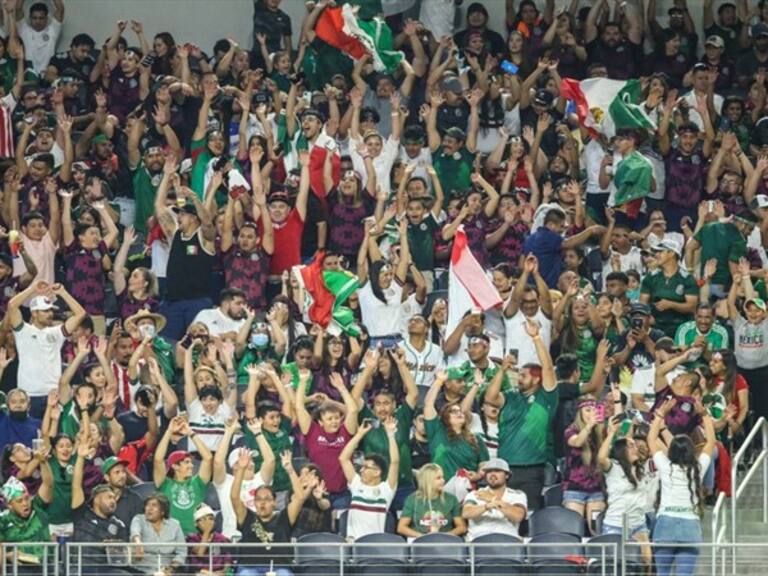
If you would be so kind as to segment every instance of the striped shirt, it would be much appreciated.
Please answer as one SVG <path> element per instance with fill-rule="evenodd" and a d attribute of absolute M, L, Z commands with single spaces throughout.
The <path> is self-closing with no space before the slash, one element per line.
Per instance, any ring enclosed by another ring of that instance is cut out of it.
<path fill-rule="evenodd" d="M 233 411 L 230 405 L 225 402 L 221 402 L 216 412 L 212 414 L 206 413 L 198 397 L 188 405 L 189 418 L 192 431 L 200 435 L 200 438 L 211 451 L 215 451 L 218 447 L 224 433 L 226 421 L 233 415 Z M 187 449 L 191 452 L 196 451 L 196 446 L 190 441 Z"/>
<path fill-rule="evenodd" d="M 13 158 L 15 154 L 15 150 L 13 137 L 12 114 L 18 102 L 12 92 L 10 92 L 0 100 L 0 157 L 6 157 Z"/>
<path fill-rule="evenodd" d="M 347 524 L 347 536 L 356 539 L 369 534 L 385 532 L 386 515 L 396 491 L 385 481 L 373 486 L 363 484 L 362 480 L 357 473 L 348 487 L 351 493 L 351 502 L 349 508 Z"/>
<path fill-rule="evenodd" d="M 430 387 L 434 381 L 437 371 L 443 368 L 444 364 L 444 354 L 441 348 L 430 341 L 425 342 L 424 350 L 419 351 L 406 339 L 398 345 L 405 351 L 405 362 L 415 381 L 418 386 Z"/>

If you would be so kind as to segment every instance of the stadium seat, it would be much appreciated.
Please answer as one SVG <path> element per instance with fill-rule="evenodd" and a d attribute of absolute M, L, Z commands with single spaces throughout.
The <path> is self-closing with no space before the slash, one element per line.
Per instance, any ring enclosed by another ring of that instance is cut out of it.
<path fill-rule="evenodd" d="M 612 574 L 621 574 L 622 559 L 625 559 L 625 575 L 638 575 L 644 573 L 644 568 L 640 552 L 634 544 L 626 548 L 622 547 L 622 537 L 618 534 L 607 534 L 590 538 L 586 544 L 615 544 L 615 546 L 585 547 L 588 560 L 588 574 L 598 575 L 603 574 L 603 564 L 605 564 L 605 572 Z"/>
<path fill-rule="evenodd" d="M 150 496 L 155 493 L 159 491 L 153 482 L 145 482 L 143 483 L 137 484 L 130 487 L 130 491 L 131 490 L 143 500 L 145 500 Z"/>
<path fill-rule="evenodd" d="M 300 546 L 295 547 L 295 573 L 310 576 L 333 576 L 339 574 L 341 569 L 341 562 L 346 560 L 347 553 L 346 548 L 340 555 L 339 546 L 345 544 L 346 540 L 341 536 L 331 533 L 322 532 L 307 534 L 299 537 L 297 541 Z"/>
<path fill-rule="evenodd" d="M 404 576 L 408 573 L 409 553 L 409 546 L 402 537 L 387 533 L 365 535 L 356 541 L 352 551 L 354 573 L 360 576 Z M 380 544 L 388 544 L 384 547 Z"/>
<path fill-rule="evenodd" d="M 528 552 L 528 560 L 534 569 L 534 573 L 541 574 L 574 574 L 583 572 L 583 568 L 586 563 L 586 559 L 580 537 L 566 533 L 549 532 L 535 536 L 529 541 Z"/>
<path fill-rule="evenodd" d="M 563 492 L 561 482 L 544 488 L 543 493 L 544 506 L 547 507 L 562 506 L 563 500 Z"/>
<path fill-rule="evenodd" d="M 467 547 L 458 545 L 464 543 L 463 539 L 455 535 L 443 533 L 433 533 L 418 537 L 412 542 L 411 555 L 413 563 L 413 574 L 427 576 L 464 576 L 468 569 L 467 560 Z"/>
<path fill-rule="evenodd" d="M 488 534 L 472 540 L 475 567 L 474 572 L 475 576 L 498 576 L 524 574 L 528 571 L 525 562 L 525 548 L 521 539 L 505 534 Z"/>
<path fill-rule="evenodd" d="M 541 534 L 554 532 L 571 534 L 580 537 L 585 536 L 585 519 L 578 513 L 559 506 L 553 506 L 544 508 L 533 513 L 529 519 L 529 536 L 536 536 Z"/>

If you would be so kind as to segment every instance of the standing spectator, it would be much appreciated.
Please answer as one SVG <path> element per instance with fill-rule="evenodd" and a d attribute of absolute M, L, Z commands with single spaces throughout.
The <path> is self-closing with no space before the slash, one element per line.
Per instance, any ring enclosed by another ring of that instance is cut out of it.
<path fill-rule="evenodd" d="M 370 419 L 366 419 L 352 438 L 339 455 L 339 460 L 348 484 L 351 495 L 351 500 L 347 520 L 347 537 L 355 540 L 366 535 L 385 532 L 385 526 L 389 507 L 392 503 L 398 484 L 400 452 L 396 439 L 398 424 L 393 416 L 382 423 L 388 438 L 389 464 L 378 454 L 369 454 L 364 460 L 360 473 L 356 472 L 351 460 L 353 453 L 363 439 L 373 428 Z"/>
<path fill-rule="evenodd" d="M 65 340 L 75 330 L 86 315 L 86 311 L 67 291 L 61 284 L 48 285 L 43 281 L 31 285 L 9 301 L 6 316 L 14 333 L 19 358 L 18 379 L 19 387 L 29 395 L 30 403 L 30 415 L 41 417 L 47 400 L 47 393 L 57 388 L 62 370 L 60 352 Z M 53 325 L 53 311 L 57 308 L 53 301 L 59 296 L 69 307 L 73 314 L 62 325 Z M 21 304 L 29 300 L 31 323 L 24 322 L 20 310 Z"/>
<path fill-rule="evenodd" d="M 54 55 L 64 19 L 65 8 L 63 0 L 53 0 L 53 17 L 49 19 L 49 10 L 47 4 L 38 1 L 30 6 L 28 21 L 24 19 L 24 0 L 15 0 L 15 6 L 9 2 L 5 2 L 5 7 L 8 12 L 9 17 L 6 22 L 11 43 L 21 40 L 26 50 L 27 58 L 31 61 L 33 70 L 39 75 L 43 75 L 47 69 L 49 62 Z"/>

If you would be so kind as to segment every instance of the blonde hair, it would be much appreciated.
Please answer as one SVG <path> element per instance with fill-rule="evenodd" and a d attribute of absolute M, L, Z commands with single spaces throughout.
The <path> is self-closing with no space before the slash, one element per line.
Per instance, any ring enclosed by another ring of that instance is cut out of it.
<path fill-rule="evenodd" d="M 602 425 L 595 425 L 591 431 L 586 443 L 581 447 L 581 457 L 584 465 L 588 467 L 592 466 L 592 452 L 597 450 L 602 444 L 604 439 L 604 429 Z M 579 408 L 574 419 L 573 424 L 579 432 L 586 428 L 586 424 L 581 416 L 583 408 Z M 587 396 L 581 398 L 588 400 L 592 398 Z M 597 400 L 594 405 L 597 405 Z"/>
<path fill-rule="evenodd" d="M 417 484 L 416 497 L 428 501 L 438 498 L 443 499 L 443 494 L 442 489 L 439 493 L 435 485 L 435 481 L 438 475 L 443 473 L 441 466 L 434 463 L 427 463 L 422 466 L 417 473 Z"/>

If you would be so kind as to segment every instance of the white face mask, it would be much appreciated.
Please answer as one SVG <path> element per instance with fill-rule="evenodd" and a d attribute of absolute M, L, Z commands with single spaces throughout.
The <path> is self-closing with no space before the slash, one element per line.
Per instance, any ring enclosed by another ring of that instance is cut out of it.
<path fill-rule="evenodd" d="M 139 332 L 143 338 L 154 338 L 156 334 L 156 327 L 152 324 L 145 324 L 138 327 Z"/>

